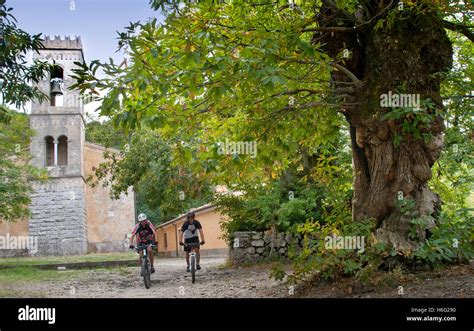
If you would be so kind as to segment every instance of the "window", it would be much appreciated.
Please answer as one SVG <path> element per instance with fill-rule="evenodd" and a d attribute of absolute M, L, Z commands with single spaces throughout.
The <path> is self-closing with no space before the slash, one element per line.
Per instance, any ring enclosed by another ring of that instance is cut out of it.
<path fill-rule="evenodd" d="M 54 141 L 53 137 L 49 136 L 48 136 L 46 137 L 45 138 L 45 144 L 46 148 L 45 153 L 45 162 L 46 166 L 54 166 Z"/>
<path fill-rule="evenodd" d="M 164 248 L 166 249 L 168 246 L 167 233 L 164 233 Z"/>
<path fill-rule="evenodd" d="M 59 137 L 58 142 L 58 165 L 61 166 L 66 166 L 68 163 L 68 138 L 64 135 Z"/>

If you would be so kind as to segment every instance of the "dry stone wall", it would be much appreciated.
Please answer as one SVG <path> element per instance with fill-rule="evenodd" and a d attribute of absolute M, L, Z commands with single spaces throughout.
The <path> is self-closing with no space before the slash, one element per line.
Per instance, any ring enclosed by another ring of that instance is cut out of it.
<path fill-rule="evenodd" d="M 254 263 L 271 258 L 287 258 L 290 249 L 299 250 L 301 247 L 301 239 L 293 234 L 285 233 L 271 233 L 247 231 L 240 231 L 238 232 L 234 232 L 230 252 L 230 257 L 231 261 L 234 265 Z"/>

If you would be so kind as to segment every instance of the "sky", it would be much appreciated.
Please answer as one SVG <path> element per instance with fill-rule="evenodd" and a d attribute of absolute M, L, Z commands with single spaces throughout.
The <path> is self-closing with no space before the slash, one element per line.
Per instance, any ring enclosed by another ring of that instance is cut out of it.
<path fill-rule="evenodd" d="M 86 62 L 96 59 L 104 61 L 110 57 L 121 62 L 122 57 L 116 53 L 117 47 L 117 31 L 121 31 L 132 22 L 140 20 L 145 20 L 150 17 L 158 17 L 158 13 L 152 10 L 149 5 L 149 0 L 6 0 L 7 7 L 13 7 L 13 14 L 18 21 L 18 27 L 31 34 L 41 33 L 50 36 L 59 35 L 63 37 L 68 35 L 72 37 L 77 35 L 81 36 Z M 72 1 L 75 8 L 69 7 Z"/>
<path fill-rule="evenodd" d="M 151 17 L 159 17 L 157 12 L 153 11 L 149 5 L 149 0 L 7 0 L 6 5 L 13 8 L 12 14 L 17 20 L 17 26 L 23 30 L 31 34 L 41 33 L 53 37 L 58 34 L 63 40 L 66 35 L 72 38 L 80 35 L 83 47 L 85 60 L 88 64 L 93 60 L 107 61 L 111 56 L 116 64 L 123 61 L 123 55 L 117 52 L 117 31 L 122 31 L 130 22 L 143 21 Z M 93 111 L 99 105 L 94 102 L 85 106 L 85 111 L 93 118 L 97 119 Z M 27 113 L 32 109 L 29 102 L 24 108 Z M 31 53 L 29 58 L 31 62 Z"/>

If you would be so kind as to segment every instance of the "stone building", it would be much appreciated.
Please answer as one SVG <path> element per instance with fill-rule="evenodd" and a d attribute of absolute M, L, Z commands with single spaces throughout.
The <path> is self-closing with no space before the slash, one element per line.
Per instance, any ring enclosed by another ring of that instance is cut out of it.
<path fill-rule="evenodd" d="M 73 84 L 72 71 L 76 66 L 73 62 L 84 62 L 83 48 L 80 38 L 71 39 L 67 36 L 64 40 L 59 37 L 52 38 L 46 37 L 44 43 L 45 47 L 33 55 L 33 59 L 39 59 L 51 62 L 55 61 L 55 65 L 47 78 L 38 83 L 38 87 L 51 98 L 47 101 L 31 103 L 30 125 L 36 134 L 32 139 L 30 147 L 32 158 L 31 162 L 34 166 L 46 168 L 50 178 L 44 183 L 34 183 L 30 209 L 31 213 L 30 219 L 10 224 L 0 223 L 0 235 L 27 236 L 37 239 L 37 255 L 58 255 L 81 254 L 89 252 L 122 251 L 127 249 L 124 244 L 126 237 L 135 223 L 135 211 L 134 194 L 132 190 L 115 201 L 109 197 L 109 188 L 100 187 L 92 188 L 86 182 L 86 178 L 102 161 L 105 148 L 85 141 L 85 123 L 83 102 L 79 91 L 67 89 Z M 20 249 L 8 255 L 17 255 L 27 253 Z"/>

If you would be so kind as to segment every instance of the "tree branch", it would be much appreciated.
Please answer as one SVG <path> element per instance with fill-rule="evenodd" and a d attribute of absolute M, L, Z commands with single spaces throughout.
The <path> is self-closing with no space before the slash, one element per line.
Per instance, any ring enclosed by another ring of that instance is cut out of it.
<path fill-rule="evenodd" d="M 316 94 L 322 92 L 322 91 L 315 90 L 311 89 L 301 88 L 299 89 L 292 90 L 290 91 L 286 91 L 279 93 L 271 95 L 271 97 L 275 97 L 285 95 L 293 95 L 298 94 L 302 92 L 305 92 L 309 94 Z"/>
<path fill-rule="evenodd" d="M 339 64 L 335 63 L 331 63 L 332 66 L 337 69 L 344 73 L 347 76 L 358 86 L 362 86 L 362 82 L 349 70 L 343 66 Z"/>
<path fill-rule="evenodd" d="M 399 0 L 392 0 L 389 5 L 388 5 L 377 14 L 371 18 L 370 19 L 370 20 L 356 27 L 357 30 L 363 29 L 367 27 L 369 27 L 374 23 L 386 15 L 389 11 L 397 6 L 399 2 Z"/>
<path fill-rule="evenodd" d="M 354 27 L 322 27 L 306 28 L 301 30 L 301 32 L 335 32 L 354 33 L 359 32 L 365 29 L 370 27 L 376 21 L 384 16 L 392 9 L 398 4 L 399 0 L 392 0 L 389 5 L 388 5 L 377 14 L 373 16 L 370 20 L 362 23 Z M 351 14 L 346 13 L 342 10 L 338 9 L 336 5 L 332 1 L 328 1 L 330 6 L 342 13 L 346 16 Z M 351 22 L 357 22 L 354 18 Z"/>
<path fill-rule="evenodd" d="M 474 42 L 474 33 L 469 30 L 474 28 L 474 26 L 468 26 L 456 24 L 445 20 L 442 21 L 443 27 L 452 31 L 458 32 L 462 34 L 467 37 L 467 38 L 473 42 Z"/>
<path fill-rule="evenodd" d="M 357 28 L 349 27 L 315 27 L 313 28 L 306 28 L 301 30 L 302 33 L 307 32 L 339 32 L 354 33 L 358 31 L 358 29 Z"/>
<path fill-rule="evenodd" d="M 329 64 L 333 67 L 337 69 L 342 72 L 352 80 L 355 84 L 358 87 L 362 85 L 362 82 L 349 70 L 343 66 L 334 62 L 330 62 Z M 295 59 L 287 58 L 280 57 L 281 59 L 289 62 L 293 62 L 303 64 L 316 64 L 321 65 L 322 63 L 315 61 L 311 61 Z"/>

